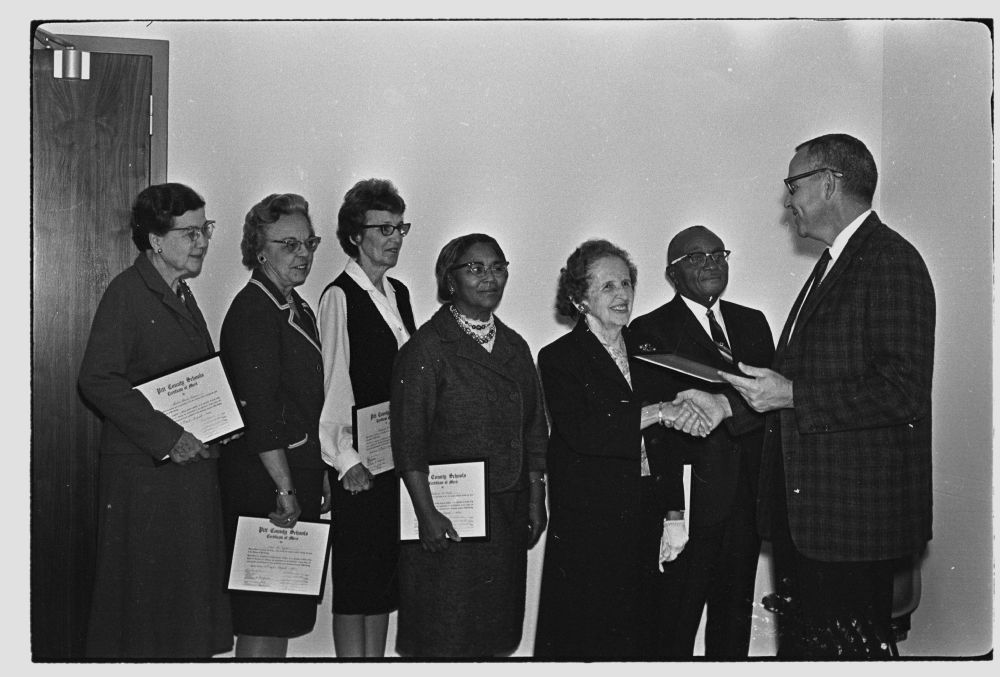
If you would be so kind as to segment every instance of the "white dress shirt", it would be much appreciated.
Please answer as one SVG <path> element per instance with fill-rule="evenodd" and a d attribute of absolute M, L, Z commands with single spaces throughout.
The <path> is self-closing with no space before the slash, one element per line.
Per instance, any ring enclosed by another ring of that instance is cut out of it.
<path fill-rule="evenodd" d="M 707 310 L 712 310 L 716 319 L 721 327 L 728 343 L 732 346 L 732 342 L 728 338 L 728 333 L 718 298 L 709 308 L 685 296 L 681 295 L 681 298 L 691 311 L 710 339 L 714 339 L 712 336 L 710 325 L 707 315 Z"/>
<path fill-rule="evenodd" d="M 319 306 L 318 321 L 323 356 L 325 397 L 319 423 L 319 430 L 322 456 L 325 462 L 338 470 L 338 479 L 361 460 L 353 445 L 353 428 L 351 412 L 355 403 L 350 373 L 350 345 L 348 332 L 346 298 L 344 291 L 339 286 L 331 286 L 322 295 Z M 366 290 L 388 326 L 394 333 L 398 346 L 402 346 L 410 336 L 402 320 L 392 285 L 383 277 L 384 294 L 377 289 L 357 262 L 351 258 L 343 269 L 362 289 Z"/>

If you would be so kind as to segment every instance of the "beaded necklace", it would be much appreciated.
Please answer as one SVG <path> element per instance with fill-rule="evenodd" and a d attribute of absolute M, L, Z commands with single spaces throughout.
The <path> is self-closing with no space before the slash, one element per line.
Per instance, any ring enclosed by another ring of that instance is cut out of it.
<path fill-rule="evenodd" d="M 491 314 L 487 322 L 482 323 L 474 322 L 459 312 L 454 305 L 450 305 L 450 312 L 464 332 L 468 334 L 471 338 L 481 345 L 485 345 L 491 342 L 495 338 L 496 332 L 495 317 Z"/>

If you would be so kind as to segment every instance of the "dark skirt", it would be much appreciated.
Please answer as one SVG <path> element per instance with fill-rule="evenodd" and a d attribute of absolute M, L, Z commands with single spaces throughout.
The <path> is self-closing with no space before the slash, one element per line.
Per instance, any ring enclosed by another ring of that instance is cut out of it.
<path fill-rule="evenodd" d="M 399 481 L 394 472 L 389 471 L 376 476 L 371 489 L 352 495 L 337 478 L 337 471 L 330 470 L 330 480 L 333 494 L 332 539 L 333 612 L 339 614 L 355 614 L 372 615 L 389 613 L 398 607 L 398 588 L 397 567 L 399 552 Z"/>
<path fill-rule="evenodd" d="M 185 466 L 169 463 L 156 467 L 148 455 L 103 455 L 100 460 L 100 496 L 99 539 L 96 578 L 87 643 L 88 657 L 130 659 L 205 658 L 231 649 L 233 642 L 229 601 L 225 588 L 226 563 L 217 464 L 215 460 L 202 460 Z"/>
<path fill-rule="evenodd" d="M 408 657 L 485 657 L 510 654 L 520 645 L 524 615 L 528 536 L 528 490 L 495 494 L 490 495 L 490 541 L 451 543 L 446 551 L 438 553 L 424 552 L 419 542 L 408 542 L 401 545 L 399 571 L 400 601 L 396 652 Z"/>
<path fill-rule="evenodd" d="M 240 591 L 231 591 L 233 629 L 236 634 L 272 637 L 298 637 L 311 631 L 315 623 L 318 599 L 308 596 Z M 276 510 L 275 484 L 257 456 L 224 452 L 220 463 L 227 546 L 227 562 L 231 560 L 238 516 L 266 517 Z M 321 469 L 291 467 L 290 471 L 301 513 L 299 520 L 319 521 L 325 470 Z"/>

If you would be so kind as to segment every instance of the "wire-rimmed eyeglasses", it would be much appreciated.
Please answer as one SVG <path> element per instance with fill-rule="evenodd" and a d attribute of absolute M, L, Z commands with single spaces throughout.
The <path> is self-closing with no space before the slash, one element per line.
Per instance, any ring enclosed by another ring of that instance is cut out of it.
<path fill-rule="evenodd" d="M 192 226 L 173 228 L 168 229 L 168 232 L 173 231 L 179 231 L 193 243 L 197 242 L 198 236 L 201 235 L 207 240 L 211 239 L 214 231 L 215 224 L 215 220 L 207 220 L 200 226 Z"/>

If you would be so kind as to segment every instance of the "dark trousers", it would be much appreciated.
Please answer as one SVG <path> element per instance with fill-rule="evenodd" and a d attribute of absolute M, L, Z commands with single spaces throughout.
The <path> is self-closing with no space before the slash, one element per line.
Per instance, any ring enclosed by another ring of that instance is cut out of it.
<path fill-rule="evenodd" d="M 688 658 L 693 655 L 695 641 L 703 610 L 707 609 L 705 640 L 705 657 L 713 660 L 744 659 L 748 656 L 751 633 L 754 590 L 760 543 L 755 526 L 754 497 L 745 479 L 741 476 L 729 515 L 723 522 L 706 528 L 693 527 L 690 539 L 681 555 L 674 562 L 666 563 L 661 578 L 659 606 L 662 610 L 655 641 L 662 658 Z"/>
<path fill-rule="evenodd" d="M 887 658 L 895 651 L 890 626 L 892 609 L 893 573 L 898 564 L 897 560 L 830 562 L 811 559 L 797 550 L 791 537 L 788 519 L 783 468 L 779 468 L 771 500 L 771 533 L 778 593 L 787 601 L 779 615 L 778 657 L 791 659 L 868 658 Z"/>

